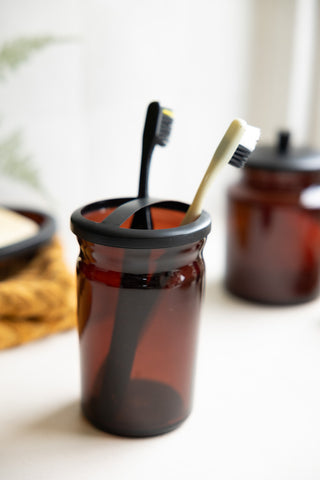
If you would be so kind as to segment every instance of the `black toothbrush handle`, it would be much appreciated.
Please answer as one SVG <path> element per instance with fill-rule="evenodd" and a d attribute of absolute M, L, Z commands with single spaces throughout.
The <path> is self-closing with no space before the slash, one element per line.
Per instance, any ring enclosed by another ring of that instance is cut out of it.
<path fill-rule="evenodd" d="M 158 297 L 159 288 L 152 288 L 148 287 L 147 295 L 142 289 L 132 288 L 126 288 L 124 284 L 125 289 L 121 293 L 121 302 L 118 303 L 116 314 L 116 322 L 114 327 L 110 349 L 108 355 L 99 372 L 98 381 L 99 389 L 95 404 L 95 408 L 99 416 L 105 424 L 111 423 L 116 415 L 121 409 L 126 397 L 128 387 L 130 382 L 130 378 L 136 352 L 142 332 L 146 324 L 146 319 L 150 318 L 151 313 Z"/>
<path fill-rule="evenodd" d="M 168 142 L 171 131 L 171 128 L 173 120 L 173 114 L 171 110 L 160 106 L 159 102 L 151 102 L 148 107 L 143 134 L 142 149 L 138 194 L 138 198 L 143 198 L 148 197 L 148 193 L 149 175 L 152 155 L 155 145 L 165 146 Z M 137 212 L 134 216 L 130 228 L 137 229 L 152 229 L 153 227 L 152 219 L 150 210 L 147 206 L 146 208 Z"/>
<path fill-rule="evenodd" d="M 101 418 L 105 418 L 107 424 L 121 407 L 128 387 L 135 354 L 142 331 L 146 324 L 159 293 L 159 289 L 153 287 L 149 282 L 146 286 L 148 291 L 147 297 L 145 290 L 138 286 L 129 289 L 131 274 L 122 273 L 120 289 L 110 350 L 101 367 L 97 380 L 98 395 L 96 401 L 96 407 Z M 150 202 L 148 198 L 148 186 L 151 158 L 155 145 L 165 146 L 169 139 L 173 118 L 172 110 L 166 108 L 162 108 L 158 102 L 153 102 L 148 106 L 143 135 L 141 164 L 138 197 L 137 202 L 146 203 L 143 208 L 135 210 L 130 229 L 153 229 L 153 225 L 149 206 Z M 128 256 L 125 251 L 123 263 L 123 272 L 127 272 Z M 107 223 L 113 217 L 118 214 L 114 212 L 106 218 Z M 141 296 L 141 302 L 136 300 Z"/>
<path fill-rule="evenodd" d="M 146 272 L 140 275 L 134 275 L 127 273 L 129 261 L 129 256 L 125 251 L 119 296 L 115 315 L 115 319 L 110 348 L 107 356 L 100 367 L 96 382 L 96 396 L 94 408 L 104 424 L 110 423 L 114 417 L 120 410 L 126 395 L 135 356 L 141 335 L 148 322 L 149 318 L 161 292 L 157 276 L 150 272 Z M 168 202 L 148 197 L 125 202 L 114 211 L 101 223 L 118 226 L 133 214 L 153 205 L 165 206 Z M 151 273 L 151 278 L 147 282 L 145 273 Z M 150 257 L 147 252 L 146 257 Z"/>

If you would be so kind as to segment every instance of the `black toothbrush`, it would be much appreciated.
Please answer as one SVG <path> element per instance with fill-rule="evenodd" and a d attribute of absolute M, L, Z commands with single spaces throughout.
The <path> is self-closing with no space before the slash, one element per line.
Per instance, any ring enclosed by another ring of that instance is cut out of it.
<path fill-rule="evenodd" d="M 141 163 L 139 183 L 138 198 L 144 198 L 148 196 L 148 184 L 151 160 L 152 154 L 155 146 L 158 145 L 163 146 L 167 145 L 169 138 L 173 121 L 173 113 L 170 109 L 162 107 L 158 102 L 152 102 L 148 107 L 143 134 Z M 152 229 L 153 227 L 151 215 L 149 208 L 145 208 L 135 213 L 130 228 L 139 229 Z"/>
<path fill-rule="evenodd" d="M 143 329 L 157 300 L 159 292 L 154 283 L 149 281 L 147 287 L 148 293 L 147 298 L 144 289 L 132 286 L 132 274 L 126 274 L 128 259 L 125 251 L 123 263 L 123 270 L 110 348 L 109 352 L 100 369 L 96 384 L 97 392 L 95 408 L 98 412 L 99 417 L 103 419 L 106 424 L 110 423 L 121 407 L 129 385 L 131 372 L 138 343 Z M 144 198 L 148 196 L 148 182 L 152 153 L 156 145 L 165 146 L 168 142 L 173 121 L 173 114 L 170 109 L 161 107 L 158 102 L 153 102 L 148 106 L 143 135 L 142 152 L 138 198 Z M 130 228 L 141 229 L 153 229 L 150 209 L 145 207 L 134 214 Z"/>

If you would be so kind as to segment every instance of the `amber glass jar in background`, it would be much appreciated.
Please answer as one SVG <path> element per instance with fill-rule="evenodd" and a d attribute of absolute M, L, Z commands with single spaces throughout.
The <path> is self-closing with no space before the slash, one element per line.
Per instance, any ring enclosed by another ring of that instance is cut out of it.
<path fill-rule="evenodd" d="M 129 209 L 123 216 L 109 208 L 110 200 L 86 207 L 72 215 L 72 228 L 80 243 L 80 253 L 77 266 L 78 290 L 78 310 L 82 387 L 82 406 L 85 416 L 97 427 L 108 432 L 128 436 L 147 436 L 160 434 L 172 430 L 185 420 L 191 411 L 200 308 L 203 290 L 204 274 L 203 247 L 210 228 L 210 217 L 204 212 L 196 222 L 185 227 L 179 227 L 186 205 L 171 201 L 170 208 L 151 208 L 155 230 L 135 230 L 126 228 L 130 223 L 121 223 L 132 211 L 131 202 L 125 202 Z"/>
<path fill-rule="evenodd" d="M 319 294 L 320 264 L 320 154 L 310 149 L 294 149 L 290 147 L 288 134 L 280 133 L 277 146 L 258 147 L 249 159 L 238 183 L 228 189 L 226 287 L 231 293 L 248 300 L 270 304 L 293 304 L 305 302 L 313 299 Z"/>

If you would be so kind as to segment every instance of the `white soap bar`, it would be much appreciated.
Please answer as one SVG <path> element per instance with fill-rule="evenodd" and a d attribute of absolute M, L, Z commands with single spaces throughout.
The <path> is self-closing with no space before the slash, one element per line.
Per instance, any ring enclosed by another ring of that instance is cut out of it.
<path fill-rule="evenodd" d="M 10 210 L 0 207 L 0 248 L 22 241 L 33 236 L 38 232 L 39 228 L 38 224 L 34 221 L 22 215 Z"/>

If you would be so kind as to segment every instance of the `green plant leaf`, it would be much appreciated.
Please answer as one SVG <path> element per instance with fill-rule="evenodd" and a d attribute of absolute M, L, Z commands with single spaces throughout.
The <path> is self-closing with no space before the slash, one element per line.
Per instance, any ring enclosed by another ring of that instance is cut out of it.
<path fill-rule="evenodd" d="M 30 156 L 23 153 L 23 148 L 22 135 L 20 131 L 15 131 L 0 142 L 0 171 L 9 176 L 28 184 L 34 188 L 40 190 L 42 189 L 38 171 L 33 164 Z"/>
<path fill-rule="evenodd" d="M 5 79 L 7 73 L 14 70 L 24 62 L 27 61 L 32 54 L 48 46 L 48 45 L 67 40 L 60 38 L 58 39 L 52 36 L 40 36 L 38 37 L 23 37 L 4 43 L 0 49 L 0 80 Z"/>
<path fill-rule="evenodd" d="M 23 148 L 22 135 L 20 131 L 16 131 L 4 138 L 0 138 L 0 172 L 28 184 L 36 189 L 43 190 L 37 169 L 35 168 L 29 155 L 23 152 Z M 29 37 L 21 37 L 5 43 L 0 46 L 0 81 L 6 79 L 7 74 L 17 69 L 21 64 L 25 62 L 36 52 L 52 44 L 63 43 L 76 40 L 74 37 L 55 37 L 48 34 L 43 36 Z"/>

